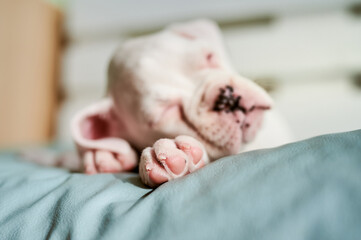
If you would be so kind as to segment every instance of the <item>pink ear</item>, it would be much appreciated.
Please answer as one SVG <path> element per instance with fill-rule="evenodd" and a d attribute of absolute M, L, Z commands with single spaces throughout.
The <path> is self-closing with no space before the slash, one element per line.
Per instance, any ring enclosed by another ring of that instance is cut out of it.
<path fill-rule="evenodd" d="M 126 141 L 120 138 L 123 131 L 121 121 L 114 110 L 112 101 L 108 98 L 107 98 L 78 112 L 72 120 L 71 125 L 72 136 L 78 147 L 78 149 L 81 154 L 85 151 L 90 150 L 105 150 L 120 154 L 129 153 L 134 151 Z"/>

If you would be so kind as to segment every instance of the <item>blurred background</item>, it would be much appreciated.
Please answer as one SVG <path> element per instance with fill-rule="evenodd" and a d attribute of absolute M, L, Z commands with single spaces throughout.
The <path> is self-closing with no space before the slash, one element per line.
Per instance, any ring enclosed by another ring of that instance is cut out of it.
<path fill-rule="evenodd" d="M 71 116 L 78 110 L 102 97 L 105 91 L 107 66 L 111 55 L 117 47 L 128 38 L 157 31 L 171 22 L 189 20 L 197 18 L 209 18 L 218 22 L 223 32 L 227 48 L 236 69 L 240 74 L 255 80 L 269 91 L 297 140 L 328 133 L 359 129 L 361 125 L 361 1 L 351 0 L 279 0 L 269 1 L 245 0 L 241 1 L 221 0 L 185 0 L 181 1 L 169 0 L 138 1 L 124 0 L 74 0 L 70 1 L 12 0 L 0 0 L 0 148 L 5 148 L 43 143 L 52 141 L 71 142 L 69 123 Z"/>

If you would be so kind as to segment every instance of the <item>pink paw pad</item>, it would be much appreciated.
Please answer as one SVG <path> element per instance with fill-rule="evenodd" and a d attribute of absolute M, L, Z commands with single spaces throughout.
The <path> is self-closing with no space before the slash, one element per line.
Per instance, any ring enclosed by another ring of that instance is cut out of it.
<path fill-rule="evenodd" d="M 179 136 L 173 140 L 171 139 L 160 139 L 151 147 L 144 149 L 141 158 L 139 170 L 140 171 L 140 175 L 144 183 L 152 187 L 155 187 L 172 179 L 178 178 L 188 174 L 204 166 L 209 161 L 202 145 L 198 141 L 191 137 L 185 136 Z"/>

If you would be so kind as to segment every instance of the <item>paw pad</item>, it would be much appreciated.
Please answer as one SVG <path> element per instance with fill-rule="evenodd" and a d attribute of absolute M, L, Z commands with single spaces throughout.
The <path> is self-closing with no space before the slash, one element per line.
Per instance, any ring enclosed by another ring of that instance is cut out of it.
<path fill-rule="evenodd" d="M 155 187 L 167 181 L 184 176 L 204 166 L 209 160 L 202 144 L 192 137 L 184 136 L 179 136 L 173 140 L 171 139 L 161 139 L 154 143 L 153 147 L 151 147 L 144 149 L 141 158 L 139 172 L 140 170 L 140 175 L 144 183 L 152 187 Z"/>

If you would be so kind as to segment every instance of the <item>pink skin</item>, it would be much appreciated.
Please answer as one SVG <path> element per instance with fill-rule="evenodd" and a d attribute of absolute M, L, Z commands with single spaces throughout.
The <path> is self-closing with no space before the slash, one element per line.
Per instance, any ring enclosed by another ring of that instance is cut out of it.
<path fill-rule="evenodd" d="M 140 171 L 141 177 L 144 183 L 152 187 L 155 187 L 169 180 L 181 177 L 193 172 L 202 167 L 209 162 L 208 158 L 203 147 L 198 141 L 191 137 L 187 136 L 179 136 L 174 139 L 161 139 L 156 141 L 154 145 L 143 150 L 140 162 Z"/>
<path fill-rule="evenodd" d="M 261 126 L 264 110 L 271 108 L 271 99 L 262 89 L 251 81 L 238 75 L 232 68 L 227 58 L 217 26 L 208 21 L 202 20 L 184 24 L 174 25 L 159 33 L 145 37 L 127 41 L 115 54 L 109 66 L 108 94 L 107 98 L 79 112 L 72 121 L 72 133 L 84 163 L 84 171 L 89 174 L 127 171 L 135 167 L 138 162 L 137 153 L 143 149 L 139 164 L 140 176 L 145 184 L 154 187 L 172 179 L 181 177 L 202 167 L 211 160 L 215 160 L 223 156 L 239 153 L 244 145 L 253 140 Z M 225 88 L 232 89 L 232 93 L 227 92 L 229 98 L 238 99 L 238 103 L 231 105 L 232 111 L 222 108 L 217 110 L 215 107 Z"/>

